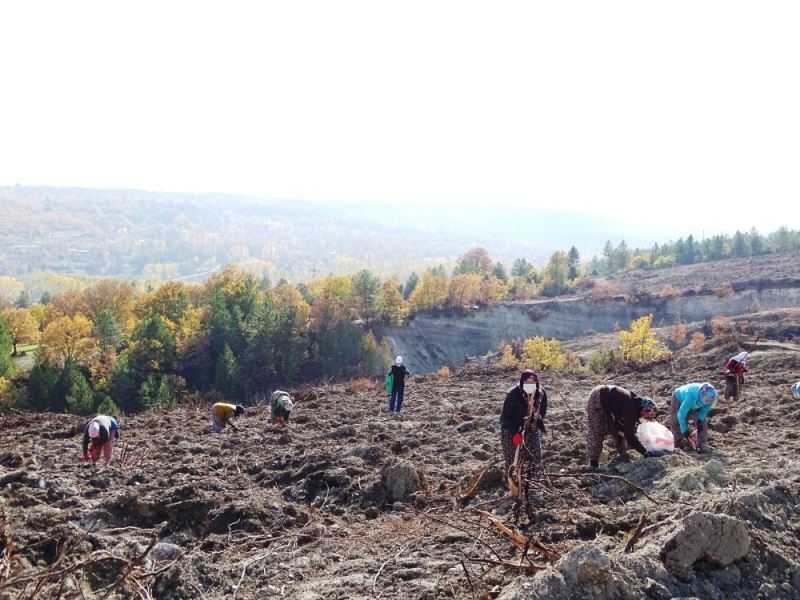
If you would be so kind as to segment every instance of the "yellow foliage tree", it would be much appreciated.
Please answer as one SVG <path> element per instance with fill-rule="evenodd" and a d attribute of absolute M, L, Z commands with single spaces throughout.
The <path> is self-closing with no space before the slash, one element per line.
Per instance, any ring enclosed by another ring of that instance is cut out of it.
<path fill-rule="evenodd" d="M 27 309 L 17 308 L 10 308 L 2 312 L 13 346 L 13 354 L 17 355 L 17 345 L 23 343 L 35 343 L 39 336 L 38 323 L 31 313 Z"/>
<path fill-rule="evenodd" d="M 406 302 L 400 291 L 400 283 L 398 278 L 395 274 L 382 283 L 377 302 L 377 314 L 379 319 L 391 323 L 395 323 L 401 320 L 406 310 Z"/>
<path fill-rule="evenodd" d="M 485 304 L 489 304 L 505 298 L 508 293 L 508 288 L 504 282 L 493 274 L 481 281 L 480 289 L 478 297 L 478 301 Z"/>
<path fill-rule="evenodd" d="M 46 326 L 41 338 L 39 355 L 44 361 L 62 366 L 68 360 L 78 363 L 85 363 L 100 349 L 97 340 L 92 337 L 92 322 L 86 317 L 79 314 L 73 317 L 67 316 L 58 318 Z"/>
<path fill-rule="evenodd" d="M 444 305 L 447 298 L 447 279 L 445 275 L 425 272 L 409 298 L 409 303 L 413 311 L 417 311 L 429 309 L 439 308 Z"/>
<path fill-rule="evenodd" d="M 453 306 L 468 306 L 474 304 L 478 301 L 481 285 L 482 277 L 475 273 L 470 273 L 466 274 L 456 274 L 450 280 L 448 286 L 448 301 Z"/>
<path fill-rule="evenodd" d="M 527 366 L 536 369 L 548 368 L 554 370 L 560 370 L 566 367 L 568 363 L 567 357 L 560 347 L 560 343 L 556 339 L 546 340 L 541 335 L 537 337 L 526 339 L 523 346 L 523 363 Z"/>
<path fill-rule="evenodd" d="M 629 330 L 619 332 L 622 357 L 624 361 L 640 365 L 665 358 L 670 355 L 670 351 L 657 337 L 651 326 L 653 314 L 641 317 L 632 323 Z"/>

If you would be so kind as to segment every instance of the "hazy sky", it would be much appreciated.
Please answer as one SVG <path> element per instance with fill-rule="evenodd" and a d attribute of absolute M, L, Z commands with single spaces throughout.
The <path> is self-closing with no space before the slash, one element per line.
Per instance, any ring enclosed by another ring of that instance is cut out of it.
<path fill-rule="evenodd" d="M 24 0 L 0 3 L 0 183 L 122 187 L 169 191 L 240 192 L 270 197 L 410 203 L 521 205 L 552 208 L 585 211 L 642 224 L 701 224 L 706 231 L 756 227 L 764 233 L 783 225 L 800 226 L 800 2 L 609 1 L 605 2 L 338 1 L 100 2 Z"/>

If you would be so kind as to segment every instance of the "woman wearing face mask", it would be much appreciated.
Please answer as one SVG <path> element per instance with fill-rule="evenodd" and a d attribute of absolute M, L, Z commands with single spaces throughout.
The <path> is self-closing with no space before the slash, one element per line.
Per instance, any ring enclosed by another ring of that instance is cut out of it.
<path fill-rule="evenodd" d="M 523 443 L 524 457 L 528 465 L 527 476 L 532 475 L 541 463 L 540 433 L 546 433 L 544 419 L 547 409 L 547 396 L 544 389 L 540 387 L 537 374 L 532 369 L 525 369 L 521 374 L 519 382 L 507 392 L 500 416 L 500 439 L 505 465 L 506 476 L 513 464 L 517 446 Z M 525 422 L 530 413 L 530 426 L 525 431 Z"/>

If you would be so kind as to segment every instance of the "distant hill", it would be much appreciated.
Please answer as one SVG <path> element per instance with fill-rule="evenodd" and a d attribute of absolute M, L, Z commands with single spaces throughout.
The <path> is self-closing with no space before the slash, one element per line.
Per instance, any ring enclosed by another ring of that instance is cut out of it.
<path fill-rule="evenodd" d="M 109 190 L 13 186 L 0 188 L 0 275 L 16 276 L 39 270 L 59 273 L 128 278 L 202 279 L 222 265 L 237 263 L 261 276 L 301 281 L 334 273 L 349 274 L 366 267 L 379 275 L 397 273 L 404 277 L 439 264 L 450 267 L 458 257 L 477 245 L 486 248 L 493 260 L 509 264 L 522 257 L 541 267 L 555 250 L 567 250 L 574 244 L 585 260 L 598 253 L 607 240 L 648 247 L 656 240 L 632 236 L 630 229 L 583 215 L 554 211 L 464 207 L 460 209 L 403 205 L 323 203 L 255 198 L 236 195 L 159 193 L 134 190 Z"/>

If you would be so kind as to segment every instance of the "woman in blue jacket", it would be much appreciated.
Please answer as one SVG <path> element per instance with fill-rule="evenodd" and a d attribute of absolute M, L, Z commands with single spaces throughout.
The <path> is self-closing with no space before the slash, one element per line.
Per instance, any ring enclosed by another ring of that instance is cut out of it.
<path fill-rule="evenodd" d="M 717 399 L 717 391 L 711 383 L 705 382 L 703 383 L 690 383 L 677 388 L 673 393 L 670 405 L 670 427 L 675 439 L 675 447 L 684 448 L 688 445 L 695 446 L 698 452 L 709 454 L 712 450 L 708 443 L 708 416 Z M 696 440 L 690 432 L 689 421 L 693 415 L 698 431 Z"/>

